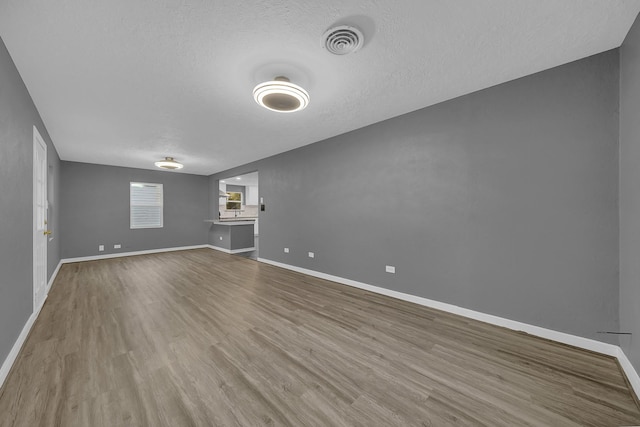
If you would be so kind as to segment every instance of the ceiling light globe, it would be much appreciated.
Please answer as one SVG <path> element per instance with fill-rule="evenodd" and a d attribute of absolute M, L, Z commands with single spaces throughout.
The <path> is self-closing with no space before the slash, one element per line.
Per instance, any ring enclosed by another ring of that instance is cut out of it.
<path fill-rule="evenodd" d="M 258 84 L 253 91 L 253 95 L 256 102 L 263 107 L 272 111 L 286 113 L 300 111 L 308 106 L 310 98 L 306 90 L 299 86 L 290 82 L 285 77 L 277 77 L 276 79 Z"/>
<path fill-rule="evenodd" d="M 171 157 L 165 157 L 165 159 L 154 163 L 156 167 L 163 169 L 170 170 L 174 170 L 181 169 L 185 166 L 184 165 L 178 162 Z"/>

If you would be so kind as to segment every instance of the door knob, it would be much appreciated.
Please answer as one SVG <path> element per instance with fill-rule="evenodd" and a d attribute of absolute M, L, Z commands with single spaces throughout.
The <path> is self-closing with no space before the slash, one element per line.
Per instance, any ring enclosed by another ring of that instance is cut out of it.
<path fill-rule="evenodd" d="M 52 234 L 52 230 L 47 230 L 42 233 L 45 235 L 50 235 Z"/>

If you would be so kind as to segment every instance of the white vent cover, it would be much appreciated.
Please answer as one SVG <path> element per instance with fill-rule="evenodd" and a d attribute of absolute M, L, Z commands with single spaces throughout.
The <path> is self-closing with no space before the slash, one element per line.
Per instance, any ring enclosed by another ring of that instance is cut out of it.
<path fill-rule="evenodd" d="M 364 37 L 361 31 L 357 28 L 344 25 L 331 28 L 324 33 L 323 38 L 323 46 L 331 53 L 338 55 L 343 55 L 355 52 L 362 47 L 364 41 Z"/>

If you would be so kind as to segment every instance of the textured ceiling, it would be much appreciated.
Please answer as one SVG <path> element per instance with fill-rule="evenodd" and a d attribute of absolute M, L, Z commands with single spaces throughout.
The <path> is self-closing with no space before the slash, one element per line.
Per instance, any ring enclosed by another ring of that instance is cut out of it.
<path fill-rule="evenodd" d="M 363 126 L 619 46 L 640 10 L 640 0 L 426 0 L 396 1 L 361 0 L 231 1 L 202 0 L 0 0 L 0 32 L 37 106 L 62 159 L 152 169 L 154 161 L 170 155 L 185 164 L 184 173 L 209 174 L 334 136 Z M 312 101 L 306 111 L 290 114 L 278 114 L 259 107 L 251 96 L 254 85 L 282 74 L 308 90 Z M 321 35 L 334 24 L 352 24 L 364 30 L 365 46 L 354 55 L 332 56 L 321 47 Z"/>

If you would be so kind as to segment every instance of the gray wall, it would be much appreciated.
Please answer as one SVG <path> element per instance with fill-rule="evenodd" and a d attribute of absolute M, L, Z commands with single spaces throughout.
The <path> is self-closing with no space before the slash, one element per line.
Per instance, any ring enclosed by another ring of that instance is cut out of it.
<path fill-rule="evenodd" d="M 331 274 L 536 325 L 599 340 L 611 340 L 595 331 L 618 328 L 618 54 L 617 49 L 356 130 L 350 133 L 210 176 L 210 191 L 217 191 L 218 179 L 257 170 L 260 174 L 260 193 L 267 207 L 260 214 L 260 257 Z M 385 263 L 396 267 L 396 275 L 385 273 Z M 307 251 L 315 251 L 315 259 L 307 258 Z M 283 246 L 292 250 L 283 254 Z"/>
<path fill-rule="evenodd" d="M 209 213 L 208 179 L 204 176 L 109 166 L 63 161 L 61 172 L 62 185 L 61 200 L 62 212 L 61 225 L 63 238 L 62 245 L 62 257 L 66 258 L 184 246 L 207 244 L 208 224 L 204 222 Z M 130 229 L 129 216 L 129 183 L 133 181 L 162 183 L 164 194 L 164 227 L 160 229 Z M 99 252 L 97 248 L 101 244 L 105 244 L 105 252 Z M 122 244 L 122 249 L 113 249 L 116 243 Z"/>
<path fill-rule="evenodd" d="M 623 332 L 633 332 L 633 337 L 621 337 L 620 344 L 636 369 L 640 373 L 640 263 L 638 262 L 640 255 L 640 113 L 640 23 L 637 19 L 620 49 L 621 68 L 620 73 L 620 327 Z"/>
<path fill-rule="evenodd" d="M 33 168 L 33 126 L 35 125 L 47 144 L 48 156 L 49 176 L 53 178 L 48 190 L 48 199 L 55 199 L 59 191 L 59 181 L 54 178 L 59 175 L 59 157 L 35 106 L 2 40 L 0 39 L 0 218 L 0 365 L 4 360 L 10 351 L 33 310 L 32 256 L 33 223 L 32 214 Z M 49 279 L 60 258 L 60 236 L 54 233 L 54 239 L 48 244 L 48 265 Z M 49 213 L 53 220 L 52 229 L 56 232 L 59 206 L 54 203 Z"/>

